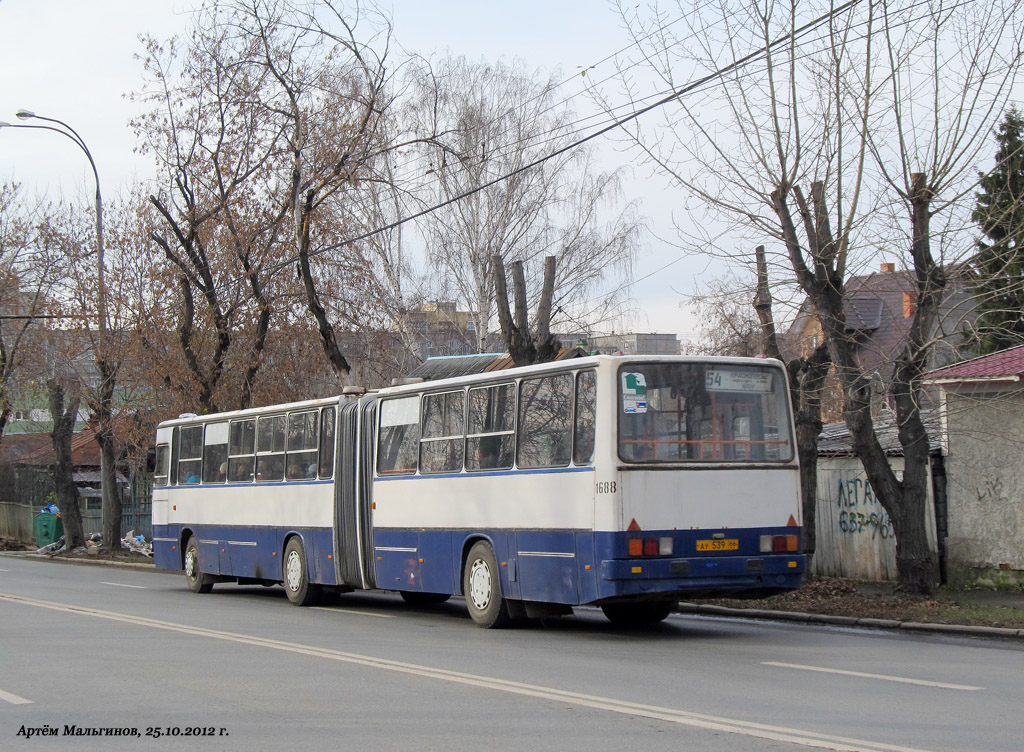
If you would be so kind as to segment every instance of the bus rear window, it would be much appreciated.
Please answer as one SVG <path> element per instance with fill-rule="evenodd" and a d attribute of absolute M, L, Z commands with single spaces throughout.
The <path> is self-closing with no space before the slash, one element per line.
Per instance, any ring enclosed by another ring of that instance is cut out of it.
<path fill-rule="evenodd" d="M 619 457 L 626 462 L 741 462 L 790 461 L 793 456 L 787 386 L 781 370 L 767 366 L 704 362 L 700 363 L 630 364 L 620 368 L 618 382 Z"/>

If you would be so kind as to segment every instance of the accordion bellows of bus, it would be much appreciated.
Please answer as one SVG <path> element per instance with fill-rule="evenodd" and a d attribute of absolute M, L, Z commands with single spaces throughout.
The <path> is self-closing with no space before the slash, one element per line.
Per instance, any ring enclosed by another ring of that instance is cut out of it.
<path fill-rule="evenodd" d="M 472 620 L 484 627 L 503 627 L 518 618 L 567 614 L 577 605 L 598 605 L 613 623 L 634 624 L 664 620 L 681 598 L 720 596 L 758 597 L 798 588 L 804 568 L 798 467 L 786 374 L 778 361 L 761 359 L 640 356 L 596 356 L 275 406 L 166 421 L 157 428 L 157 465 L 153 496 L 154 557 L 159 567 L 184 571 L 189 589 L 203 594 L 220 582 L 282 584 L 291 602 L 309 606 L 325 591 L 377 589 L 399 592 L 409 603 L 429 605 L 462 595 Z"/>

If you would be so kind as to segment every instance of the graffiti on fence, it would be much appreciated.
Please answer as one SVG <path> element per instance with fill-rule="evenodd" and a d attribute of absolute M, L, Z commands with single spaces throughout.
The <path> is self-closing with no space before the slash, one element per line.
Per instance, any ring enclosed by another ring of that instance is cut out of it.
<path fill-rule="evenodd" d="M 849 478 L 840 477 L 837 481 L 836 490 L 836 506 L 841 510 L 838 519 L 838 527 L 841 532 L 851 534 L 869 533 L 873 539 L 877 536 L 884 539 L 892 536 L 892 528 L 888 514 L 880 508 L 868 481 L 859 477 Z"/>

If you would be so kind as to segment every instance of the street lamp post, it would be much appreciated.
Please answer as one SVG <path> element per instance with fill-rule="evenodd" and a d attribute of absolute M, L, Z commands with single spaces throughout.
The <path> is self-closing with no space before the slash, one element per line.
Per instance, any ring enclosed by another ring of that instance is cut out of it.
<path fill-rule="evenodd" d="M 93 172 L 95 183 L 95 222 L 97 265 L 97 319 L 98 339 L 95 346 L 95 359 L 101 378 L 98 416 L 98 436 L 101 449 L 101 464 L 102 520 L 104 546 L 110 548 L 115 546 L 115 540 L 120 540 L 120 531 L 110 529 L 114 520 L 115 479 L 112 434 L 112 409 L 114 376 L 107 360 L 107 335 L 108 331 L 103 230 L 103 209 L 100 182 L 95 161 L 84 140 L 70 125 L 56 118 L 44 117 L 24 108 L 16 111 L 16 117 L 21 120 L 41 120 L 61 127 L 46 125 L 17 125 L 0 121 L 0 128 L 5 127 L 51 130 L 64 136 L 74 142 L 85 153 Z"/>

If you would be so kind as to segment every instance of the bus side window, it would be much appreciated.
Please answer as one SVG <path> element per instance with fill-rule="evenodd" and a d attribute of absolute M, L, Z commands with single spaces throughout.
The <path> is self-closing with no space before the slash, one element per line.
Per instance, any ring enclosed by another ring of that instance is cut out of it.
<path fill-rule="evenodd" d="M 161 444 L 156 447 L 156 454 L 153 480 L 154 486 L 163 486 L 167 485 L 169 472 L 169 446 L 166 444 Z"/>
<path fill-rule="evenodd" d="M 250 482 L 254 479 L 256 422 L 253 418 L 248 420 L 232 421 L 230 425 L 229 442 L 228 481 L 233 483 Z"/>
<path fill-rule="evenodd" d="M 181 484 L 198 484 L 201 480 L 203 444 L 203 429 L 202 425 L 180 427 L 180 443 L 178 467 L 178 479 Z"/>
<path fill-rule="evenodd" d="M 336 417 L 336 411 L 334 407 L 323 408 L 321 415 L 321 426 L 319 448 L 319 477 L 323 479 L 332 477 L 334 468 L 335 446 L 334 438 Z"/>
<path fill-rule="evenodd" d="M 298 413 L 289 413 L 288 420 L 287 470 L 286 479 L 291 480 L 308 480 L 316 477 L 317 469 L 318 426 L 318 414 L 315 410 Z"/>
<path fill-rule="evenodd" d="M 378 436 L 377 459 L 377 473 L 383 475 L 412 474 L 416 472 L 420 433 L 419 395 L 382 401 L 380 409 L 380 428 Z"/>
<path fill-rule="evenodd" d="M 172 431 L 171 450 L 170 473 L 170 485 L 178 485 L 178 467 L 180 440 L 178 427 L 174 427 Z"/>
<path fill-rule="evenodd" d="M 419 465 L 421 473 L 459 472 L 463 466 L 464 442 L 464 392 L 460 390 L 446 393 L 424 395 L 423 400 L 421 438 L 419 450 Z"/>
<path fill-rule="evenodd" d="M 278 481 L 283 479 L 284 473 L 285 425 L 285 415 L 260 417 L 257 424 L 257 436 L 256 481 Z"/>
<path fill-rule="evenodd" d="M 227 477 L 228 443 L 228 422 L 218 422 L 206 425 L 205 430 L 203 457 L 203 483 L 224 483 Z"/>
<path fill-rule="evenodd" d="M 570 457 L 572 417 L 573 383 L 572 375 L 565 373 L 524 380 L 520 383 L 519 408 L 519 418 L 517 430 L 517 465 L 522 468 L 563 467 L 569 465 Z"/>
<path fill-rule="evenodd" d="M 467 417 L 466 470 L 503 469 L 512 468 L 515 440 L 515 387 L 512 383 L 495 386 L 477 388 L 469 390 L 469 403 Z"/>
<path fill-rule="evenodd" d="M 596 398 L 596 376 L 594 371 L 583 371 L 578 374 L 576 386 L 573 461 L 575 465 L 586 465 L 591 463 L 593 458 L 595 438 Z"/>

